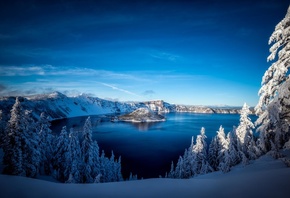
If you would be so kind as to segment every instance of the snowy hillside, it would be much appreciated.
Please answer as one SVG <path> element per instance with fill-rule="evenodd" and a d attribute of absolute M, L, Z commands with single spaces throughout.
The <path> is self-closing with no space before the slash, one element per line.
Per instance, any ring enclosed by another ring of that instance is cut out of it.
<path fill-rule="evenodd" d="M 74 97 L 69 97 L 59 92 L 54 92 L 50 94 L 44 94 L 32 96 L 24 97 L 21 98 L 21 102 L 24 108 L 28 110 L 32 110 L 35 117 L 39 116 L 41 112 L 45 112 L 53 119 L 59 119 L 61 118 L 72 117 L 94 115 L 100 114 L 119 113 L 129 113 L 139 108 L 145 107 L 155 112 L 163 113 L 168 112 L 182 112 L 205 113 L 238 113 L 241 111 L 235 108 L 231 109 L 225 109 L 213 108 L 201 106 L 194 106 L 176 105 L 167 103 L 161 100 L 142 102 L 121 102 L 111 101 L 89 96 L 84 94 Z M 2 97 L 0 100 L 0 108 L 7 117 L 12 107 L 15 102 L 15 97 Z"/>
<path fill-rule="evenodd" d="M 148 179 L 144 180 L 97 184 L 69 184 L 57 183 L 35 179 L 16 176 L 0 175 L 0 187 L 1 197 L 5 198 L 18 197 L 27 197 L 31 198 L 48 197 L 60 198 L 67 197 L 71 198 L 76 197 L 100 197 L 98 198 L 109 197 L 128 198 L 133 197 L 143 198 L 165 197 L 169 198 L 180 197 L 184 198 L 191 197 L 221 197 L 228 198 L 275 197 L 280 198 L 289 197 L 290 191 L 289 185 L 290 171 L 280 160 L 274 160 L 270 155 L 265 155 L 251 164 L 245 167 L 239 166 L 234 167 L 231 172 L 224 174 L 220 172 L 216 172 L 196 177 L 192 179 Z"/>

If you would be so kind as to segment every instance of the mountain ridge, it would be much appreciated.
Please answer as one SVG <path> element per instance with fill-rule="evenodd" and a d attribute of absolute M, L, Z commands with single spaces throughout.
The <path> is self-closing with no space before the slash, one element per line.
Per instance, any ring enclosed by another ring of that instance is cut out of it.
<path fill-rule="evenodd" d="M 240 113 L 240 109 L 234 108 L 215 108 L 207 106 L 187 105 L 177 105 L 168 103 L 162 100 L 158 100 L 139 102 L 126 102 L 112 101 L 90 96 L 85 94 L 83 94 L 73 97 L 69 97 L 62 93 L 58 92 L 54 92 L 47 94 L 42 94 L 30 96 L 20 96 L 22 103 L 24 109 L 31 110 L 34 117 L 38 118 L 41 112 L 44 112 L 51 117 L 52 120 L 73 117 L 94 115 L 107 114 L 123 114 L 132 112 L 140 108 L 144 107 L 148 108 L 154 112 L 160 113 L 179 112 L 203 113 L 207 113 L 211 114 L 215 113 L 232 114 L 236 114 Z M 3 119 L 8 119 L 10 112 L 12 107 L 15 102 L 16 96 L 12 96 L 10 97 L 0 97 L 0 108 L 3 112 Z"/>

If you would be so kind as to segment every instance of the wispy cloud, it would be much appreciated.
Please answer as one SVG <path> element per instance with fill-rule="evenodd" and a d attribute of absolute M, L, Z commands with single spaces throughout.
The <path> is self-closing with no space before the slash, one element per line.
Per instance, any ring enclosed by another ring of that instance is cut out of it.
<path fill-rule="evenodd" d="M 149 81 L 149 80 L 138 75 L 124 73 L 120 73 L 106 70 L 98 70 L 89 68 L 73 67 L 59 67 L 50 65 L 38 66 L 1 66 L 0 64 L 0 76 L 30 76 L 34 75 L 45 76 L 95 76 L 100 78 L 113 79 L 131 80 L 138 81 Z"/>
<path fill-rule="evenodd" d="M 38 75 L 44 75 L 45 73 L 45 69 L 41 67 L 37 66 L 24 67 L 22 66 L 0 66 L 0 76 L 21 76 Z"/>
<path fill-rule="evenodd" d="M 135 96 L 141 97 L 143 97 L 139 95 L 130 91 L 123 89 L 117 87 L 106 83 L 100 83 L 103 85 L 107 87 L 109 87 L 115 90 L 117 90 L 125 93 L 128 94 Z"/>
<path fill-rule="evenodd" d="M 171 61 L 175 61 L 179 59 L 180 57 L 181 56 L 170 53 L 166 52 L 158 51 L 153 50 L 155 51 L 152 51 L 149 55 L 154 58 L 159 59 Z"/>

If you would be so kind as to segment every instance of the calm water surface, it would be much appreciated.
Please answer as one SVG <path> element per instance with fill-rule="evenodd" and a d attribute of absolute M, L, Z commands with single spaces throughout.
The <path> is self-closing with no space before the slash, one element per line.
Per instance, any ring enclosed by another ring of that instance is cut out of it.
<path fill-rule="evenodd" d="M 138 174 L 138 178 L 148 178 L 157 177 L 160 175 L 164 176 L 170 169 L 171 161 L 175 163 L 180 155 L 183 155 L 184 149 L 189 147 L 191 141 L 191 137 L 199 134 L 201 127 L 205 127 L 208 145 L 221 124 L 225 129 L 226 133 L 239 124 L 239 119 L 240 115 L 236 114 L 206 114 L 184 113 L 170 113 L 166 115 L 166 122 L 150 123 L 132 123 L 118 122 L 114 123 L 109 121 L 109 119 L 103 116 L 91 116 L 93 128 L 93 137 L 98 143 L 101 150 L 104 150 L 108 157 L 113 149 L 115 156 L 122 156 L 122 169 L 123 175 L 126 179 L 131 171 L 134 174 Z M 58 134 L 63 126 L 72 127 L 76 130 L 81 131 L 84 123 L 87 117 L 79 117 L 75 118 L 65 119 L 52 122 L 52 131 Z M 257 119 L 254 115 L 251 118 L 253 122 Z"/>

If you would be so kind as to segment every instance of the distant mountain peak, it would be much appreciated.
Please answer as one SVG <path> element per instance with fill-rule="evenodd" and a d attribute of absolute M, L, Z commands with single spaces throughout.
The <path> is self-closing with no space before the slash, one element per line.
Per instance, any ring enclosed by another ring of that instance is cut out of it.
<path fill-rule="evenodd" d="M 58 91 L 55 91 L 53 92 L 49 94 L 48 93 L 48 98 L 63 98 L 68 97 L 66 95 Z"/>

